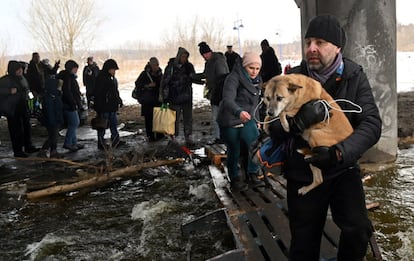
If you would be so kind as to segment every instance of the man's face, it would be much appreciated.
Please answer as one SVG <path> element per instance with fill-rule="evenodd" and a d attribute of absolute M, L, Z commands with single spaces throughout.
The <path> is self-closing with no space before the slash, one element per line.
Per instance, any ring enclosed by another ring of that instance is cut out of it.
<path fill-rule="evenodd" d="M 40 55 L 39 54 L 35 54 L 35 56 L 34 54 L 32 58 L 35 63 L 39 63 L 40 61 Z"/>
<path fill-rule="evenodd" d="M 341 49 L 335 45 L 329 42 L 319 38 L 315 38 L 311 37 L 305 39 L 304 53 L 305 53 L 306 60 L 310 69 L 321 73 L 324 69 L 329 67 L 334 61 L 337 55 Z"/>
<path fill-rule="evenodd" d="M 210 59 L 212 55 L 212 52 L 209 52 L 205 53 L 202 55 L 203 57 L 206 61 Z"/>

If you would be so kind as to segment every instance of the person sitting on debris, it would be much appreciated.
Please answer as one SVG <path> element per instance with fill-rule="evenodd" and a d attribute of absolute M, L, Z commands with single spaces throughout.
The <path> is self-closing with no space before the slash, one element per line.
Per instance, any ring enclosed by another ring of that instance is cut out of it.
<path fill-rule="evenodd" d="M 118 123 L 117 114 L 118 109 L 123 106 L 123 102 L 119 94 L 117 77 L 115 77 L 115 73 L 119 68 L 115 60 L 109 59 L 104 62 L 102 69 L 98 75 L 94 92 L 94 110 L 97 112 L 98 116 L 109 121 L 109 128 L 111 132 L 111 147 L 115 148 L 121 145 L 125 144 L 125 142 L 121 141 L 117 127 Z M 107 149 L 104 137 L 105 133 L 105 129 L 101 128 L 97 129 L 98 141 L 98 149 L 102 150 Z"/>
<path fill-rule="evenodd" d="M 259 74 L 262 63 L 260 56 L 256 53 L 252 52 L 246 52 L 243 56 L 241 63 L 237 63 L 230 74 L 227 77 L 224 83 L 222 100 L 219 105 L 218 122 L 220 126 L 220 132 L 227 148 L 227 167 L 231 188 L 236 189 L 245 189 L 246 185 L 239 175 L 239 160 L 241 153 L 241 146 L 243 145 L 248 148 L 254 143 L 259 135 L 255 112 L 257 106 L 259 102 L 262 81 Z M 246 179 L 249 179 L 254 186 L 264 185 L 263 181 L 258 178 L 259 166 L 252 161 L 251 157 L 247 157 Z"/>

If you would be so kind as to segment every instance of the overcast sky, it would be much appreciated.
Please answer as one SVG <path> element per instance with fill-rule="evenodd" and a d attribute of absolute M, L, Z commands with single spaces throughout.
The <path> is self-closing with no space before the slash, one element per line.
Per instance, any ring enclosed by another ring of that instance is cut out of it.
<path fill-rule="evenodd" d="M 162 38 L 162 34 L 176 22 L 178 17 L 181 22 L 190 21 L 196 16 L 202 19 L 215 19 L 225 27 L 224 35 L 237 37 L 237 30 L 233 30 L 234 22 L 240 19 L 244 26 L 240 31 L 240 37 L 259 41 L 265 38 L 271 43 L 288 42 L 299 39 L 300 31 L 300 11 L 294 0 L 260 0 L 256 1 L 212 0 L 207 1 L 181 0 L 163 0 L 147 1 L 125 0 L 97 0 L 96 4 L 98 8 L 96 14 L 106 18 L 98 32 L 99 37 L 92 49 L 99 49 L 116 48 L 128 41 L 147 40 L 157 44 Z M 28 9 L 30 0 L 0 0 L 0 22 L 1 26 L 0 37 L 0 44 L 6 44 L 9 54 L 32 53 L 37 46 L 32 42 L 28 33 L 21 22 L 21 18 L 29 14 Z M 413 13 L 414 1 L 410 0 L 397 0 L 397 21 L 404 24 L 414 23 L 414 17 Z"/>

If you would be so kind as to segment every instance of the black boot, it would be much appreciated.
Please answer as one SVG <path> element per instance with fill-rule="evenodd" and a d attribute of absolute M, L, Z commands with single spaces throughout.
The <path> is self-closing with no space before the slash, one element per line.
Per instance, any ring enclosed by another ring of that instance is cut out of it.
<path fill-rule="evenodd" d="M 232 190 L 239 191 L 243 191 L 248 189 L 248 187 L 246 183 L 239 178 L 241 177 L 236 177 L 232 179 L 231 179 L 230 183 L 230 187 Z"/>

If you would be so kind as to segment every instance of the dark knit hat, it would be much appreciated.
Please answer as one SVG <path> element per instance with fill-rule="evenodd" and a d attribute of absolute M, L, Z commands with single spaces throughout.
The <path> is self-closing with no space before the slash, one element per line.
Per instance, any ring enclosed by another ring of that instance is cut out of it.
<path fill-rule="evenodd" d="M 202 41 L 204 42 L 201 42 L 198 44 L 200 53 L 202 55 L 209 52 L 213 52 L 212 51 L 206 42 Z"/>
<path fill-rule="evenodd" d="M 119 68 L 115 60 L 113 59 L 109 59 L 105 61 L 103 65 L 103 69 L 101 70 L 106 71 L 110 70 L 108 69 L 113 69 L 118 70 Z"/>
<path fill-rule="evenodd" d="M 17 70 L 18 70 L 22 68 L 21 64 L 17 61 L 15 60 L 11 60 L 8 62 L 7 73 L 10 75 L 16 75 Z"/>
<path fill-rule="evenodd" d="M 345 32 L 341 27 L 339 21 L 332 15 L 327 14 L 325 15 L 321 15 L 317 16 L 310 21 L 308 25 L 308 28 L 305 35 L 305 39 L 313 37 L 322 39 L 326 41 L 330 42 L 338 47 L 343 48 L 345 44 Z"/>
<path fill-rule="evenodd" d="M 73 60 L 68 60 L 65 64 L 64 66 L 67 71 L 71 71 L 74 68 L 79 68 L 79 65 Z"/>

